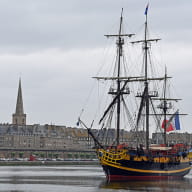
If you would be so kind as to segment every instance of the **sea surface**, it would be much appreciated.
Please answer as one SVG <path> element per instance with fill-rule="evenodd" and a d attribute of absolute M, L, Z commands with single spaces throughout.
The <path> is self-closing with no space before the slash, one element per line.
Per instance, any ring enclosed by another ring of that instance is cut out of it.
<path fill-rule="evenodd" d="M 0 192 L 125 192 L 165 192 L 192 192 L 192 172 L 183 179 L 179 180 L 162 181 L 130 182 L 114 182 L 110 183 L 106 182 L 104 174 L 100 166 L 79 166 L 68 166 L 64 166 L 0 166 Z"/>

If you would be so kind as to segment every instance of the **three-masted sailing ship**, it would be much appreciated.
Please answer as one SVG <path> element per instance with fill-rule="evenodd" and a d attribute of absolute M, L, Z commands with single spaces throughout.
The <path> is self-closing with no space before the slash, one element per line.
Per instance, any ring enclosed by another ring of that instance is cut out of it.
<path fill-rule="evenodd" d="M 103 130 L 97 136 L 91 128 L 87 127 L 83 121 L 79 118 L 79 123 L 86 127 L 89 133 L 95 142 L 95 146 L 99 161 L 102 166 L 108 180 L 113 181 L 141 180 L 156 179 L 162 179 L 179 178 L 188 174 L 191 168 L 188 156 L 188 147 L 183 144 L 167 144 L 167 131 L 173 130 L 173 120 L 175 125 L 176 129 L 180 129 L 179 116 L 180 114 L 178 109 L 173 112 L 171 111 L 174 102 L 180 99 L 169 98 L 167 91 L 167 83 L 169 78 L 166 70 L 162 77 L 153 77 L 149 72 L 150 57 L 149 56 L 151 44 L 160 40 L 161 39 L 152 39 L 148 37 L 147 6 L 145 13 L 146 19 L 144 27 L 144 40 L 129 42 L 133 44 L 142 44 L 143 54 L 143 73 L 139 76 L 127 76 L 123 73 L 124 49 L 124 39 L 127 37 L 131 37 L 135 34 L 126 34 L 122 32 L 123 17 L 121 12 L 119 31 L 118 34 L 112 35 L 105 35 L 108 37 L 115 37 L 117 50 L 116 65 L 113 74 L 116 76 L 106 77 L 94 77 L 98 80 L 104 80 L 113 82 L 111 87 L 109 89 L 108 94 L 111 95 L 111 101 L 105 111 L 99 122 Z M 129 95 L 133 92 L 128 86 L 133 83 L 142 84 L 141 92 L 134 95 L 139 100 L 138 111 L 134 118 L 130 116 L 129 108 L 126 104 L 126 99 L 129 99 Z M 122 137 L 121 126 L 123 126 L 121 112 L 123 107 L 125 107 L 124 111 L 127 111 L 133 128 L 129 133 L 133 136 L 131 142 L 127 143 L 120 138 Z M 161 130 L 160 135 L 163 139 L 162 143 L 152 144 L 150 138 L 150 130 L 151 126 L 160 127 Z M 113 143 L 105 145 L 102 141 L 108 126 L 112 131 L 115 126 L 115 137 Z M 156 83 L 160 81 L 163 82 L 161 97 L 159 95 L 160 89 L 153 91 L 151 85 L 152 81 Z M 152 117 L 155 125 L 151 125 L 151 119 Z M 156 107 L 155 102 L 161 103 Z M 145 135 L 142 140 L 141 135 Z M 142 131 L 138 130 L 142 127 Z"/>

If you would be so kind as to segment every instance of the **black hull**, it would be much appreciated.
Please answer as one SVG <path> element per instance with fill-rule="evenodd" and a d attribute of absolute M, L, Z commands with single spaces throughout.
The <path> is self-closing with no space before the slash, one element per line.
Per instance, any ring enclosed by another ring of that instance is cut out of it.
<path fill-rule="evenodd" d="M 106 175 L 107 180 L 112 181 L 120 181 L 139 180 L 150 180 L 171 179 L 176 179 L 181 178 L 188 174 L 191 168 L 188 162 L 175 165 L 171 165 L 158 163 L 140 162 L 130 162 L 130 165 L 128 166 L 115 165 L 107 163 L 106 164 L 102 164 L 103 169 Z M 142 168 L 137 165 L 141 163 Z"/>

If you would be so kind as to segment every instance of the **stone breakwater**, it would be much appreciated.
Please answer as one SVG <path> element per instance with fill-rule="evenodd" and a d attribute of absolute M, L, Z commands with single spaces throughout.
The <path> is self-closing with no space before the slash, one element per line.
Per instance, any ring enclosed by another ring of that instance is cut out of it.
<path fill-rule="evenodd" d="M 99 165 L 99 162 L 97 161 L 0 161 L 0 166 L 53 166 L 70 165 Z"/>

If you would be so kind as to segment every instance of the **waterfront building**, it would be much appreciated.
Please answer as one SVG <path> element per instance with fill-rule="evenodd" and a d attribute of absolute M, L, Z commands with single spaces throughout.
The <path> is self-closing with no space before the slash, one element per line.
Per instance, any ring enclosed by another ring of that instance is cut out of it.
<path fill-rule="evenodd" d="M 168 145 L 172 145 L 180 143 L 191 145 L 192 145 L 192 134 L 185 132 L 186 133 L 182 133 L 171 132 L 167 134 L 167 141 Z M 152 136 L 152 143 L 154 143 L 158 144 L 162 143 L 163 137 L 162 133 L 153 133 Z"/>
<path fill-rule="evenodd" d="M 17 99 L 15 112 L 12 117 L 12 124 L 0 124 L 0 157 L 8 156 L 12 156 L 16 152 L 17 155 L 20 155 L 24 153 L 28 155 L 32 153 L 37 153 L 42 156 L 48 155 L 52 152 L 66 157 L 66 153 L 69 155 L 76 157 L 82 156 L 82 153 L 93 152 L 94 142 L 92 138 L 90 138 L 86 129 L 79 128 L 54 125 L 41 125 L 37 124 L 31 125 L 27 125 L 26 120 L 26 115 L 24 112 L 23 100 L 22 93 L 21 80 L 20 78 L 19 83 Z M 136 142 L 145 143 L 144 137 L 145 133 L 143 130 L 137 133 L 133 131 L 122 130 L 120 133 L 120 141 L 126 143 L 129 147 L 134 146 Z M 171 133 L 167 134 L 167 144 L 174 144 L 179 143 L 184 140 L 185 143 L 192 144 L 192 134 L 186 133 Z M 114 129 L 110 128 L 112 129 L 108 129 L 98 130 L 96 129 L 92 130 L 93 134 L 98 137 L 102 140 L 104 135 L 108 135 L 106 143 L 110 144 L 113 142 L 116 133 Z M 153 133 L 150 143 L 162 143 L 162 133 Z M 73 155 L 70 154 L 74 151 Z"/>

